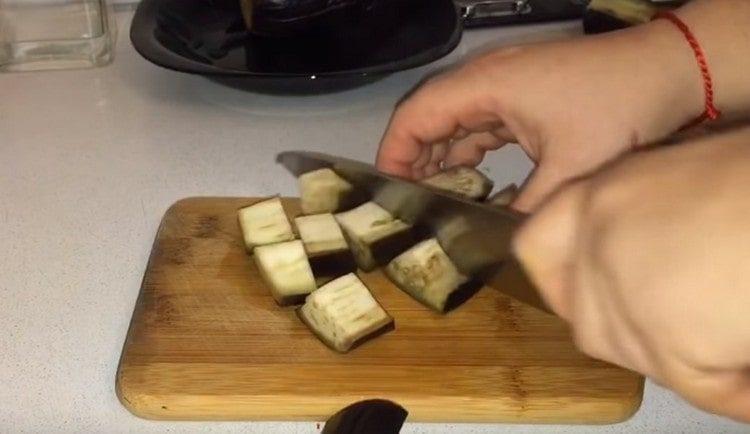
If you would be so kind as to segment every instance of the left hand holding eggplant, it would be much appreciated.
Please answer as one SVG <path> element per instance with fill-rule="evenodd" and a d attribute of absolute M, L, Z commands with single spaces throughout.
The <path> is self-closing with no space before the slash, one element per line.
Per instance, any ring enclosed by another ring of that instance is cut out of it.
<path fill-rule="evenodd" d="M 694 77 L 695 62 L 690 52 L 682 53 L 684 42 L 673 29 L 660 23 L 652 23 L 644 26 L 584 39 L 497 49 L 472 60 L 456 69 L 430 79 L 397 107 L 381 142 L 377 160 L 378 168 L 388 173 L 410 179 L 419 179 L 433 175 L 443 167 L 479 165 L 486 153 L 510 143 L 518 143 L 538 167 L 514 203 L 514 208 L 530 212 L 561 184 L 591 171 L 636 147 L 662 139 L 699 114 L 703 106 L 703 94 Z M 680 55 L 664 56 L 665 50 L 676 50 Z"/>
<path fill-rule="evenodd" d="M 538 166 L 513 204 L 515 209 L 531 212 L 565 182 L 588 174 L 620 156 L 637 148 L 658 143 L 698 117 L 706 107 L 704 85 L 695 57 L 682 33 L 666 20 L 658 20 L 616 32 L 565 41 L 493 49 L 453 70 L 431 78 L 397 106 L 381 142 L 377 162 L 378 168 L 391 174 L 411 179 L 420 179 L 438 172 L 442 166 L 477 165 L 487 152 L 517 142 Z M 726 119 L 750 113 L 750 85 L 746 71 L 750 69 L 749 47 L 750 3 L 744 0 L 694 0 L 674 13 L 692 29 L 708 59 L 715 88 L 714 102 Z"/>

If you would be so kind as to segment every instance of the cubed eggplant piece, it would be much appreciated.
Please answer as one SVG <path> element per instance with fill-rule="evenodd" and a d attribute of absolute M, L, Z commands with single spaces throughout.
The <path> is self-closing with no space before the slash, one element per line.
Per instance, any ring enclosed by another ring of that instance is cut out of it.
<path fill-rule="evenodd" d="M 512 183 L 487 198 L 486 203 L 498 207 L 508 207 L 514 201 L 518 194 L 518 189 L 517 185 Z"/>
<path fill-rule="evenodd" d="M 243 208 L 238 211 L 239 224 L 242 232 L 245 246 L 248 252 L 252 252 L 256 246 L 278 243 L 295 239 L 292 228 L 282 205 L 281 201 L 278 197 L 274 197 Z"/>
<path fill-rule="evenodd" d="M 611 31 L 618 30 L 650 21 L 654 15 L 658 10 L 657 6 L 646 0 L 591 0 L 584 13 L 583 18 L 584 31 L 589 34 L 601 33 Z"/>
<path fill-rule="evenodd" d="M 354 187 L 347 181 L 342 178 L 330 168 L 323 168 L 302 174 L 298 179 L 301 197 L 300 203 L 303 214 L 309 215 L 327 213 L 333 213 L 338 211 L 355 205 L 356 197 Z"/>
<path fill-rule="evenodd" d="M 685 4 L 689 0 L 591 0 L 585 10 L 583 17 L 583 24 L 584 32 L 588 34 L 595 34 L 617 30 L 649 22 L 653 19 L 654 15 L 661 10 L 667 10 L 676 8 Z"/>
<path fill-rule="evenodd" d="M 398 287 L 423 304 L 440 313 L 444 313 L 457 307 L 473 295 L 481 286 L 478 282 L 462 275 L 434 237 L 419 243 L 392 260 L 385 269 L 386 274 Z"/>
<path fill-rule="evenodd" d="M 350 273 L 326 284 L 308 296 L 304 305 L 296 310 L 299 317 L 321 341 L 335 351 L 344 353 L 368 340 L 393 329 L 394 321 L 375 299 L 367 288 L 354 273 Z"/>
<path fill-rule="evenodd" d="M 389 212 L 373 202 L 368 202 L 347 212 L 336 214 L 335 218 L 343 230 L 358 266 L 365 271 L 371 271 L 380 265 L 384 265 L 415 242 L 415 238 L 411 226 L 398 219 L 394 218 Z"/>
<path fill-rule="evenodd" d="M 255 262 L 263 279 L 270 288 L 273 297 L 279 305 L 283 306 L 299 304 L 303 303 L 306 296 L 316 289 L 316 283 L 301 240 L 295 240 L 286 242 L 256 247 L 254 257 Z"/>
<path fill-rule="evenodd" d="M 473 200 L 484 200 L 493 188 L 493 182 L 481 172 L 474 168 L 463 166 L 456 166 L 429 177 L 422 180 L 422 184 L 430 186 L 439 190 L 450 192 L 463 197 Z"/>
<path fill-rule="evenodd" d="M 356 263 L 353 255 L 346 241 L 342 231 L 331 213 L 296 217 L 295 223 L 310 263 L 314 275 L 319 283 L 329 281 L 334 278 L 356 271 Z"/>
<path fill-rule="evenodd" d="M 339 411 L 327 421 L 321 434 L 399 434 L 408 415 L 407 411 L 399 405 L 391 401 L 380 399 L 372 399 L 354 403 Z"/>

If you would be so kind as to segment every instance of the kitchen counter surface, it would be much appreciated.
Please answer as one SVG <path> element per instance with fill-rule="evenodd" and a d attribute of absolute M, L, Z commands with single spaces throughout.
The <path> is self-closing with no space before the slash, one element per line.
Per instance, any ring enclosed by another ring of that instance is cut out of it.
<path fill-rule="evenodd" d="M 0 75 L 0 331 L 0 432 L 236 432 L 302 434 L 319 432 L 315 423 L 183 423 L 146 421 L 133 416 L 120 405 L 113 389 L 116 367 L 157 225 L 168 205 L 183 197 L 201 195 L 259 196 L 277 193 L 295 195 L 295 180 L 272 162 L 275 154 L 284 149 L 311 149 L 372 161 L 376 146 L 394 103 L 426 73 L 487 45 L 563 37 L 580 33 L 574 23 L 473 31 L 468 31 L 456 52 L 439 63 L 395 75 L 361 89 L 319 97 L 278 97 L 236 92 L 198 77 L 175 73 L 151 65 L 136 54 L 127 37 L 130 12 L 118 12 L 120 28 L 115 63 L 101 69 Z M 407 424 L 403 433 L 425 433 L 675 432 L 748 432 L 750 428 L 695 410 L 667 391 L 648 382 L 642 409 L 627 423 L 600 427 L 489 425 Z M 519 150 L 510 147 L 489 157 L 484 165 L 498 184 L 522 180 L 532 166 Z"/>

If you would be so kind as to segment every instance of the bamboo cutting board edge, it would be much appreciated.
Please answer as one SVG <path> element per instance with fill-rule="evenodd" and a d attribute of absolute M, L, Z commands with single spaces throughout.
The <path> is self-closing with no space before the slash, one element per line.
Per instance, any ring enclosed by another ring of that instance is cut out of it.
<path fill-rule="evenodd" d="M 576 386 L 575 375 L 581 375 L 580 383 L 601 387 L 600 391 L 570 390 L 567 397 L 563 392 L 540 393 L 538 377 L 556 372 L 552 367 L 518 366 L 495 366 L 492 375 L 513 385 L 515 389 L 508 386 L 509 394 L 489 393 L 473 396 L 469 393 L 439 394 L 407 390 L 386 395 L 374 393 L 309 394 L 279 393 L 256 395 L 246 389 L 235 390 L 231 393 L 222 393 L 221 389 L 208 393 L 182 393 L 178 390 L 158 391 L 170 378 L 188 382 L 197 367 L 208 368 L 204 363 L 191 362 L 166 363 L 162 361 L 150 362 L 144 352 L 151 351 L 139 341 L 145 339 L 149 330 L 140 323 L 148 312 L 144 305 L 149 275 L 159 270 L 159 245 L 167 240 L 164 232 L 181 228 L 170 228 L 171 217 L 180 222 L 189 221 L 192 207 L 199 210 L 225 207 L 224 212 L 233 211 L 230 220 L 234 221 L 236 208 L 260 199 L 193 197 L 180 200 L 169 208 L 160 224 L 124 345 L 116 378 L 116 393 L 122 404 L 134 415 L 148 419 L 169 420 L 324 420 L 344 406 L 358 400 L 372 398 L 387 398 L 398 402 L 409 410 L 409 422 L 479 422 L 604 424 L 625 421 L 639 409 L 642 400 L 643 377 L 596 361 L 590 371 L 574 366 L 564 367 L 558 372 L 560 383 L 550 382 L 567 387 Z M 245 375 L 267 375 L 283 365 L 267 366 L 222 361 L 212 368 L 227 378 L 241 378 Z M 220 228 L 239 238 L 238 228 Z M 208 371 L 199 371 L 198 382 L 205 382 Z M 611 380 L 614 384 L 608 385 L 589 377 Z M 372 365 L 362 365 L 366 369 L 383 369 Z M 434 366 L 427 366 L 422 372 L 430 373 Z M 507 386 L 501 381 L 496 385 L 500 390 Z M 285 207 L 295 206 L 285 198 Z M 314 374 L 317 366 L 315 360 L 311 365 Z M 532 391 L 523 390 L 527 382 Z M 226 215 L 217 220 L 228 220 Z M 301 369 L 295 363 L 293 369 Z"/>

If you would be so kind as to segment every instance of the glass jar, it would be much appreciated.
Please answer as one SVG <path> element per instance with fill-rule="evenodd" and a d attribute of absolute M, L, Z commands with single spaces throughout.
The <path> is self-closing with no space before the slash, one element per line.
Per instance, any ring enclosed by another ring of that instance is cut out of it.
<path fill-rule="evenodd" d="M 0 0 L 0 72 L 82 68 L 106 65 L 113 59 L 113 49 L 116 33 L 112 11 L 106 0 Z"/>

